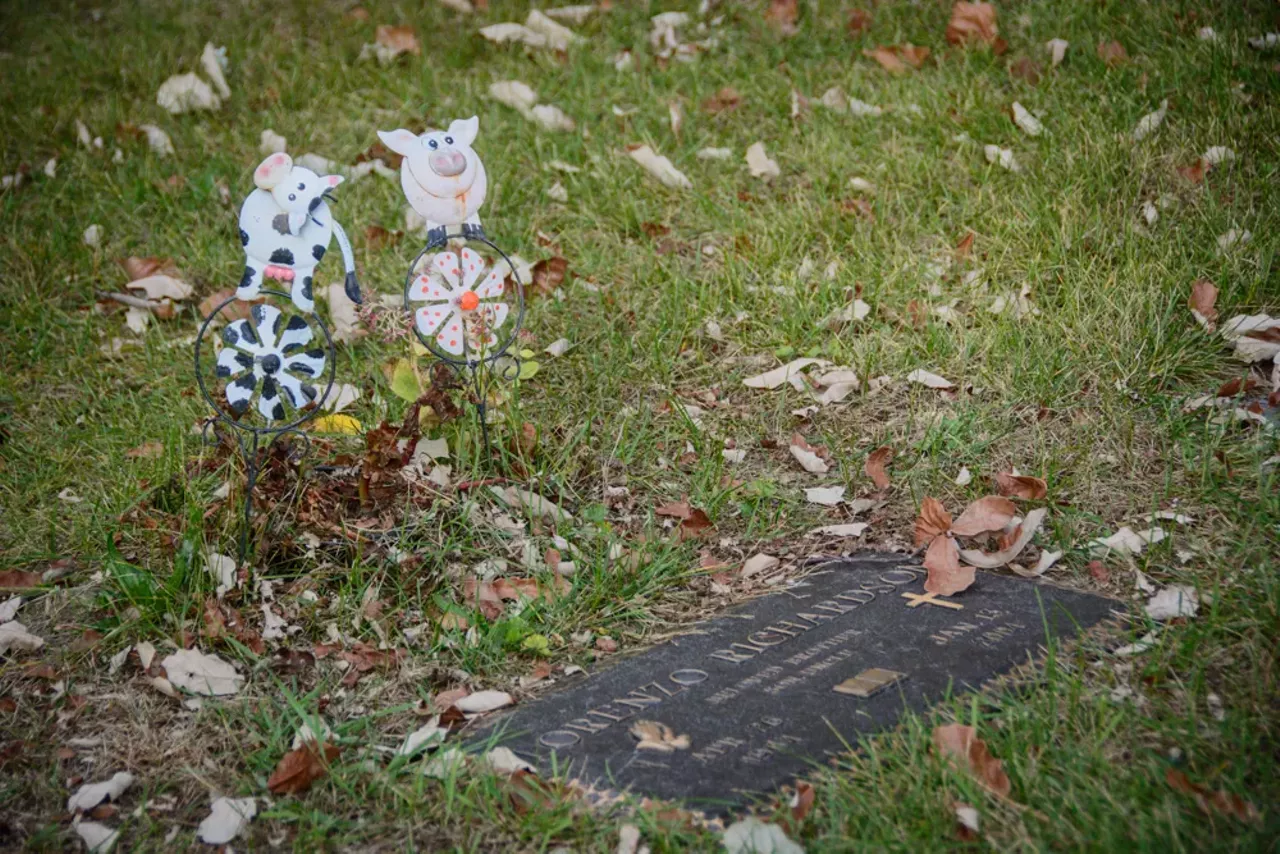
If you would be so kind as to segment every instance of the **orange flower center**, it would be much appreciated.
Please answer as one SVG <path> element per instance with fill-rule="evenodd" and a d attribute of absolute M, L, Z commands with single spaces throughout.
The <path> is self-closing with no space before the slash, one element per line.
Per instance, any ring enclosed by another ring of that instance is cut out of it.
<path fill-rule="evenodd" d="M 467 311 L 473 311 L 479 306 L 480 299 L 477 293 L 471 290 L 466 290 L 461 296 L 459 300 L 459 305 L 462 310 Z"/>

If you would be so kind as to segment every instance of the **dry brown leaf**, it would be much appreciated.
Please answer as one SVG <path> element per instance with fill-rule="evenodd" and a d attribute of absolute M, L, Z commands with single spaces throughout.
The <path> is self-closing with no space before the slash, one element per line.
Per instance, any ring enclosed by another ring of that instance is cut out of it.
<path fill-rule="evenodd" d="M 897 51 L 902 60 L 915 69 L 920 69 L 931 54 L 931 50 L 927 47 L 919 46 L 909 43 L 901 44 L 890 49 Z"/>
<path fill-rule="evenodd" d="M 568 268 L 568 260 L 561 256 L 555 256 L 539 261 L 533 265 L 530 285 L 531 291 L 530 295 L 550 295 L 564 282 Z"/>
<path fill-rule="evenodd" d="M 163 443 L 156 441 L 148 441 L 125 452 L 125 456 L 129 458 L 156 458 L 164 455 L 164 447 Z"/>
<path fill-rule="evenodd" d="M 739 92 L 734 87 L 722 87 L 715 95 L 704 100 L 700 106 L 703 110 L 713 115 L 736 109 L 741 104 L 742 98 Z"/>
<path fill-rule="evenodd" d="M 1204 158 L 1200 158 L 1190 165 L 1186 166 L 1177 167 L 1176 172 L 1193 185 L 1198 185 L 1202 183 L 1207 171 L 1208 165 Z"/>
<path fill-rule="evenodd" d="M 955 521 L 951 527 L 951 532 L 958 536 L 970 537 L 993 531 L 1003 530 L 1017 513 L 1016 506 L 1006 498 L 995 496 L 986 496 L 970 504 Z"/>
<path fill-rule="evenodd" d="M 135 281 L 155 275 L 164 275 L 176 279 L 182 279 L 182 274 L 171 259 L 151 256 L 145 257 L 130 256 L 119 261 L 131 281 Z"/>
<path fill-rule="evenodd" d="M 1206 278 L 1200 278 L 1193 283 L 1189 300 L 1189 306 L 1195 318 L 1207 331 L 1212 332 L 1215 327 L 1215 322 L 1218 315 L 1215 305 L 1219 292 L 1213 282 Z"/>
<path fill-rule="evenodd" d="M 862 9 L 854 9 L 849 12 L 847 22 L 847 27 L 848 33 L 851 37 L 855 37 L 870 29 L 872 22 L 872 16 L 870 12 Z"/>
<path fill-rule="evenodd" d="M 329 764 L 335 760 L 341 752 L 339 747 L 319 741 L 307 740 L 298 748 L 287 753 L 280 761 L 267 782 L 269 790 L 275 794 L 296 794 L 309 788 L 314 781 L 327 775 Z"/>
<path fill-rule="evenodd" d="M 368 248 L 373 251 L 378 251 L 397 244 L 405 234 L 401 230 L 392 231 L 378 225 L 370 225 L 365 228 L 365 237 Z"/>
<path fill-rule="evenodd" d="M 635 750 L 648 750 L 657 752 L 668 753 L 689 748 L 691 742 L 688 735 L 676 735 L 672 728 L 660 722 L 648 720 L 638 720 L 631 726 L 629 731 L 638 741 Z"/>
<path fill-rule="evenodd" d="M 415 33 L 412 27 L 407 25 L 399 26 L 380 25 L 376 28 L 375 37 L 376 43 L 392 51 L 394 56 L 407 52 L 416 56 L 421 55 L 421 49 Z"/>
<path fill-rule="evenodd" d="M 1031 476 L 1021 475 L 1014 475 L 1010 473 L 997 473 L 996 478 L 997 489 L 1001 496 L 1033 500 L 1040 500 L 1045 498 L 1047 493 L 1047 484 L 1043 479 Z"/>
<path fill-rule="evenodd" d="M 934 728 L 933 743 L 940 756 L 959 770 L 969 773 L 988 790 L 1001 797 L 1008 797 L 1011 790 L 1011 783 L 1000 761 L 991 756 L 984 741 L 976 737 L 974 728 L 960 724 L 949 724 Z"/>
<path fill-rule="evenodd" d="M 957 258 L 962 260 L 968 258 L 971 253 L 976 237 L 974 232 L 968 231 L 964 237 L 958 242 L 954 248 L 954 252 Z"/>
<path fill-rule="evenodd" d="M 861 52 L 864 56 L 877 62 L 885 70 L 894 74 L 904 73 L 907 69 L 906 65 L 890 47 L 879 47 Z"/>
<path fill-rule="evenodd" d="M 769 6 L 765 12 L 765 19 L 768 23 L 782 34 L 786 36 L 794 35 L 798 30 L 797 22 L 799 13 L 798 0 L 770 0 Z"/>
<path fill-rule="evenodd" d="M 252 301 L 235 300 L 227 304 L 219 314 L 219 321 L 226 322 L 248 318 L 252 305 L 266 301 L 264 296 Z M 214 292 L 204 299 L 199 306 L 200 317 L 208 317 L 216 307 L 235 296 L 235 289 L 229 288 Z"/>
<path fill-rule="evenodd" d="M 692 512 L 690 504 L 686 501 L 676 502 L 665 504 L 655 508 L 655 515 L 676 518 L 683 520 L 689 517 Z"/>
<path fill-rule="evenodd" d="M 1013 533 L 1000 537 L 1000 548 L 998 552 L 988 553 L 977 549 L 961 550 L 960 557 L 967 564 L 982 568 L 993 569 L 1007 564 L 1020 554 L 1038 531 L 1048 512 L 1046 508 L 1037 508 L 1029 513 L 1021 525 Z"/>
<path fill-rule="evenodd" d="M 1033 86 L 1038 85 L 1041 79 L 1041 68 L 1039 63 L 1027 56 L 1022 56 L 1010 63 L 1009 68 L 1010 73 L 1014 78 L 1022 80 Z"/>
<path fill-rule="evenodd" d="M 991 2 L 956 2 L 952 9 L 952 14 L 945 33 L 947 41 L 952 44 L 981 43 L 991 45 L 996 43 L 999 31 L 996 20 L 996 8 Z"/>
<path fill-rule="evenodd" d="M 42 577 L 40 573 L 15 570 L 0 571 L 0 590 L 24 590 L 38 587 L 42 582 Z"/>
<path fill-rule="evenodd" d="M 930 543 L 938 536 L 948 531 L 952 523 L 952 518 L 940 501 L 931 497 L 927 497 L 921 502 L 920 514 L 915 524 L 915 545 L 919 547 Z"/>
<path fill-rule="evenodd" d="M 1124 46 L 1117 41 L 1113 40 L 1099 43 L 1097 50 L 1098 57 L 1109 67 L 1114 67 L 1128 60 L 1128 55 Z"/>
<path fill-rule="evenodd" d="M 867 457 L 864 468 L 866 474 L 873 482 L 878 489 L 884 489 L 890 486 L 891 480 L 886 470 L 886 465 L 894 457 L 894 450 L 888 445 L 875 450 Z"/>
<path fill-rule="evenodd" d="M 1221 790 L 1213 792 L 1204 786 L 1192 782 L 1183 771 L 1170 767 L 1166 772 L 1166 782 L 1177 792 L 1192 796 L 1200 810 L 1207 815 L 1211 815 L 1215 812 L 1235 818 L 1241 822 L 1251 823 L 1260 820 L 1260 814 L 1253 804 L 1239 796 Z"/>
<path fill-rule="evenodd" d="M 947 533 L 934 538 L 926 553 L 922 566 L 929 572 L 923 588 L 928 592 L 944 596 L 950 596 L 963 591 L 974 583 L 976 576 L 976 571 L 973 567 L 962 565 L 959 559 L 959 549 L 953 537 Z"/>

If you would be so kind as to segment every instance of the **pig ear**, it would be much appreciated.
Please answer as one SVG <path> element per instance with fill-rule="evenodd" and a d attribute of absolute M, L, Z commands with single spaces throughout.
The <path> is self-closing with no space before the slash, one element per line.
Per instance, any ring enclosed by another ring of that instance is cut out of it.
<path fill-rule="evenodd" d="M 337 175 L 329 175 L 327 176 L 323 176 L 321 180 L 328 188 L 335 188 L 345 180 L 343 176 Z"/>
<path fill-rule="evenodd" d="M 292 157 L 280 151 L 268 157 L 254 171 L 254 180 L 257 187 L 269 191 L 287 176 L 293 167 Z"/>
<path fill-rule="evenodd" d="M 380 140 L 392 151 L 403 156 L 409 155 L 417 141 L 416 135 L 406 129 L 398 129 L 391 132 L 378 131 L 377 134 Z"/>
<path fill-rule="evenodd" d="M 474 116 L 465 120 L 454 120 L 449 126 L 448 131 L 452 136 L 462 144 L 469 145 L 475 140 L 478 134 L 478 117 Z"/>

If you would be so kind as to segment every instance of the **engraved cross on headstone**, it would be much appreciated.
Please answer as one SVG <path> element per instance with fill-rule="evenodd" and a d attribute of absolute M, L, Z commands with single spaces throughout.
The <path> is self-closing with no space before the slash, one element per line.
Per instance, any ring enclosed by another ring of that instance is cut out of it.
<path fill-rule="evenodd" d="M 914 608 L 924 604 L 928 604 L 958 610 L 962 610 L 964 606 L 958 603 L 952 602 L 936 598 L 938 593 L 915 594 L 908 592 L 902 592 L 902 597 L 908 599 L 907 607 Z"/>

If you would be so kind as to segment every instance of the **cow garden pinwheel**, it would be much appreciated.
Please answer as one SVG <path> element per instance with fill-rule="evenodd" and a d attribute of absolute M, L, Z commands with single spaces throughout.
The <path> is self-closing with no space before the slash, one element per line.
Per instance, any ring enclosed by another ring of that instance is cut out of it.
<path fill-rule="evenodd" d="M 355 302 L 361 301 L 350 244 L 329 210 L 333 190 L 341 183 L 341 176 L 321 176 L 293 164 L 288 155 L 274 154 L 254 170 L 255 185 L 241 211 L 239 235 L 248 259 L 236 291 L 206 315 L 196 338 L 194 356 L 197 384 L 215 414 L 205 422 L 205 432 L 234 437 L 244 460 L 246 481 L 240 539 L 241 559 L 247 555 L 255 485 L 275 441 L 287 436 L 302 440 L 289 445 L 289 460 L 295 463 L 311 446 L 302 426 L 318 414 L 332 391 L 337 367 L 332 337 L 312 301 L 312 276 L 334 234 L 343 252 L 346 294 Z M 289 286 L 290 292 L 263 288 L 264 278 Z"/>

